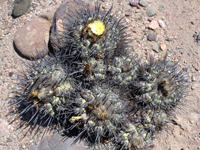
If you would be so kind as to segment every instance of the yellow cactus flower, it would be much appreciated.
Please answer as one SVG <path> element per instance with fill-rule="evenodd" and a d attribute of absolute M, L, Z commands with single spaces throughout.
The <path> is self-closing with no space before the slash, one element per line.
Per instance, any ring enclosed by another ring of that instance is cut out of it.
<path fill-rule="evenodd" d="M 95 35 L 99 35 L 98 36 L 103 34 L 105 30 L 105 26 L 103 22 L 104 21 L 96 20 L 91 24 L 90 23 L 90 28 L 93 34 L 94 33 Z"/>

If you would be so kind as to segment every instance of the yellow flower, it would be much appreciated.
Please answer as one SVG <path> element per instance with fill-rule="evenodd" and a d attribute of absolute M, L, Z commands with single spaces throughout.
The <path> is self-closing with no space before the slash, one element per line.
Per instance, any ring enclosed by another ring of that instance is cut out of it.
<path fill-rule="evenodd" d="M 95 20 L 90 26 L 90 28 L 93 34 L 94 33 L 95 35 L 99 35 L 98 36 L 103 34 L 105 30 L 105 27 L 103 21 L 97 20 Z"/>

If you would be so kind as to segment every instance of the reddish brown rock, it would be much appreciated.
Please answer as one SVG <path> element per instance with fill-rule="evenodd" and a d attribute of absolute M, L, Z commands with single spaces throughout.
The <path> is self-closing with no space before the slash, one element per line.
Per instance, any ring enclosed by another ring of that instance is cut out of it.
<path fill-rule="evenodd" d="M 155 29 L 159 28 L 159 25 L 157 21 L 156 20 L 152 20 L 148 26 L 148 28 L 155 30 Z"/>
<path fill-rule="evenodd" d="M 78 4 L 80 3 L 75 1 L 75 2 L 70 1 L 61 5 L 56 11 L 54 15 L 54 17 L 52 23 L 50 39 L 50 44 L 51 46 L 54 50 L 59 51 L 59 48 L 64 46 L 63 44 L 64 42 L 62 36 L 63 38 L 63 24 L 69 24 L 69 17 L 67 20 L 66 17 L 70 15 L 73 16 L 77 14 L 78 12 L 77 10 L 81 8 L 81 5 L 82 7 L 84 3 Z"/>
<path fill-rule="evenodd" d="M 42 56 L 45 56 L 48 52 L 47 43 L 48 45 L 49 39 L 49 32 L 51 24 L 46 20 L 42 18 L 38 18 L 29 22 L 23 26 L 19 29 L 17 31 L 15 34 L 14 39 L 14 43 L 16 51 L 23 56 L 27 58 L 38 58 Z"/>

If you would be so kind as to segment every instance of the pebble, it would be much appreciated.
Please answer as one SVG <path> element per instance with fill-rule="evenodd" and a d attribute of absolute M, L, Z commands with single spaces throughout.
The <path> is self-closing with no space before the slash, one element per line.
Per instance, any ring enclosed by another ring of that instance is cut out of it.
<path fill-rule="evenodd" d="M 165 52 L 166 50 L 166 45 L 165 44 L 161 44 L 160 46 L 161 50 Z"/>
<path fill-rule="evenodd" d="M 148 1 L 146 0 L 140 0 L 139 3 L 141 6 L 146 7 L 148 6 Z"/>
<path fill-rule="evenodd" d="M 9 72 L 9 77 L 12 77 L 13 73 L 14 72 Z"/>
<path fill-rule="evenodd" d="M 159 45 L 155 42 L 153 45 L 152 49 L 156 52 L 158 53 L 159 51 Z"/>
<path fill-rule="evenodd" d="M 146 12 L 146 14 L 150 17 L 154 16 L 157 12 L 157 8 L 156 10 L 155 6 L 151 5 L 152 6 L 148 6 Z"/>
<path fill-rule="evenodd" d="M 173 41 L 173 37 L 167 37 L 165 40 L 169 42 Z"/>
<path fill-rule="evenodd" d="M 197 80 L 196 79 L 194 75 L 192 75 L 191 79 L 193 82 Z"/>
<path fill-rule="evenodd" d="M 125 12 L 125 16 L 130 16 L 130 13 L 128 11 L 126 14 Z"/>
<path fill-rule="evenodd" d="M 30 6 L 31 0 L 15 0 L 14 3 L 14 5 L 12 13 L 13 18 L 17 18 L 17 17 L 21 16 L 27 12 Z"/>
<path fill-rule="evenodd" d="M 129 5 L 134 7 L 138 5 L 139 1 L 140 0 L 130 0 L 129 4 L 131 4 Z"/>
<path fill-rule="evenodd" d="M 155 30 L 155 29 L 159 28 L 159 25 L 157 21 L 156 20 L 152 20 L 148 26 L 148 28 Z"/>
<path fill-rule="evenodd" d="M 151 41 L 155 41 L 157 36 L 154 34 L 149 34 L 147 37 L 148 40 Z"/>
<path fill-rule="evenodd" d="M 160 19 L 157 21 L 159 25 L 161 28 L 165 28 L 165 23 Z"/>

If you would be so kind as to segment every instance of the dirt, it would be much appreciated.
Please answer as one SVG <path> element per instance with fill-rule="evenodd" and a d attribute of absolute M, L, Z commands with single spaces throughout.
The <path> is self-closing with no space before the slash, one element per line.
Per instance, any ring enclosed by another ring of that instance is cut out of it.
<path fill-rule="evenodd" d="M 157 57 L 162 57 L 163 53 L 168 52 L 169 59 L 173 61 L 179 61 L 179 67 L 189 67 L 187 73 L 188 77 L 191 82 L 185 93 L 186 96 L 182 99 L 182 103 L 173 113 L 173 123 L 169 123 L 167 129 L 156 134 L 153 143 L 154 147 L 151 148 L 154 150 L 195 150 L 200 149 L 200 90 L 199 86 L 200 78 L 199 79 L 200 69 L 199 63 L 200 57 L 200 41 L 196 40 L 197 36 L 200 32 L 200 0 L 148 0 L 149 5 L 154 5 L 158 11 L 156 15 L 152 17 L 148 17 L 146 13 L 146 8 L 141 6 L 135 7 L 131 7 L 129 4 L 129 0 L 116 0 L 114 1 L 104 0 L 101 1 L 103 9 L 109 9 L 113 1 L 114 3 L 114 10 L 120 10 L 116 15 L 125 17 L 124 20 L 129 27 L 130 28 L 126 31 L 131 33 L 131 38 L 133 38 L 132 47 L 143 59 L 146 59 L 148 53 L 153 53 Z M 12 19 L 11 12 L 13 5 L 13 1 L 9 0 L 1 0 L 0 3 L 1 20 L 0 27 L 0 76 L 0 125 L 0 149 L 4 150 L 35 149 L 40 141 L 41 135 L 36 136 L 34 137 L 29 134 L 24 138 L 22 138 L 26 130 L 15 130 L 19 121 L 15 121 L 14 123 L 9 125 L 9 123 L 13 118 L 7 114 L 15 108 L 9 107 L 9 101 L 13 96 L 12 90 L 18 88 L 14 84 L 17 72 L 21 67 L 20 56 L 14 51 L 13 44 L 14 34 L 22 25 L 36 17 L 40 14 L 48 10 L 55 9 L 64 1 L 54 0 L 50 1 L 44 0 L 33 0 L 30 10 L 24 15 L 16 19 Z M 151 20 L 158 20 L 160 19 L 164 21 L 166 27 L 153 30 L 148 29 L 148 25 Z M 155 43 L 159 45 L 164 44 L 166 45 L 166 50 L 153 51 L 152 48 Z M 148 41 L 146 36 L 150 33 L 153 33 L 157 35 L 156 41 Z M 195 82 L 190 79 L 195 77 Z M 124 15 L 128 12 L 128 16 Z"/>

